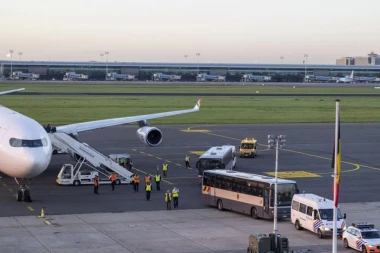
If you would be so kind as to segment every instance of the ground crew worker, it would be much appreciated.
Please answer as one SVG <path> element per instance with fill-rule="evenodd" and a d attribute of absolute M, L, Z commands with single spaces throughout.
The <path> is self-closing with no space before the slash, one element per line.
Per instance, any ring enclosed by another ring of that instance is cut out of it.
<path fill-rule="evenodd" d="M 134 192 L 135 191 L 136 192 L 135 178 L 135 174 L 132 174 L 130 178 L 130 180 L 132 184 Z"/>
<path fill-rule="evenodd" d="M 186 155 L 185 160 L 185 164 L 186 168 L 190 168 L 190 156 L 188 155 Z"/>
<path fill-rule="evenodd" d="M 116 179 L 117 177 L 115 173 L 112 173 L 109 178 L 111 181 L 112 191 L 116 190 L 115 189 Z"/>
<path fill-rule="evenodd" d="M 168 165 L 169 164 L 165 163 L 163 165 L 163 176 L 166 177 L 167 175 Z"/>
<path fill-rule="evenodd" d="M 145 186 L 149 181 L 149 184 L 151 179 L 149 174 L 146 174 L 145 179 Z"/>
<path fill-rule="evenodd" d="M 139 175 L 137 174 L 135 174 L 134 183 L 135 181 L 135 192 L 138 192 L 139 190 L 139 184 L 140 180 L 139 179 Z"/>
<path fill-rule="evenodd" d="M 98 192 L 99 184 L 99 180 L 98 175 L 95 175 L 94 182 L 94 194 L 100 194 Z"/>
<path fill-rule="evenodd" d="M 150 182 L 148 182 L 145 187 L 146 193 L 146 197 L 148 201 L 150 200 L 150 196 L 152 188 L 152 184 L 151 186 Z"/>
<path fill-rule="evenodd" d="M 173 205 L 174 203 L 174 208 L 178 208 L 178 201 L 179 191 L 175 186 L 172 191 L 173 203 L 174 201 Z"/>
<path fill-rule="evenodd" d="M 124 162 L 123 158 L 119 158 L 119 165 L 123 166 L 124 168 Z"/>
<path fill-rule="evenodd" d="M 160 191 L 160 187 L 161 175 L 160 177 L 158 170 L 155 177 L 156 185 L 157 192 L 158 191 Z"/>
<path fill-rule="evenodd" d="M 165 194 L 165 199 L 167 210 L 171 210 L 171 201 L 172 197 L 170 192 L 168 189 L 167 192 Z"/>

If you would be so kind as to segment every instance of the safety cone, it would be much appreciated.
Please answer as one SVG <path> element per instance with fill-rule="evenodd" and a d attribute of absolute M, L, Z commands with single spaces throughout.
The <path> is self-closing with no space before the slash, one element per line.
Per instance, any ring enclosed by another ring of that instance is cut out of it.
<path fill-rule="evenodd" d="M 44 210 L 42 207 L 41 211 L 41 215 L 37 217 L 41 218 L 45 218 Z"/>

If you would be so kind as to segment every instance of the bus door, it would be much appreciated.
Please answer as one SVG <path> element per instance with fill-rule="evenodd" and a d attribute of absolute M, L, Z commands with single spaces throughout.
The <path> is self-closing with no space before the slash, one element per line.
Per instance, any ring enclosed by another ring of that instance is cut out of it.
<path fill-rule="evenodd" d="M 269 207 L 270 192 L 270 188 L 268 186 L 264 186 L 263 203 L 264 214 L 267 215 L 268 215 L 270 210 Z M 260 188 L 260 183 L 259 186 Z"/>

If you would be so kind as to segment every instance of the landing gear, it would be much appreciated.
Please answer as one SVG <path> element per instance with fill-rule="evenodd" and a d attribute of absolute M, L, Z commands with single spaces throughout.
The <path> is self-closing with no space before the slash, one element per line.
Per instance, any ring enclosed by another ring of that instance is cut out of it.
<path fill-rule="evenodd" d="M 29 188 L 26 183 L 25 180 L 26 179 L 21 179 L 20 182 L 15 178 L 17 184 L 18 184 L 20 189 L 19 189 L 17 193 L 16 198 L 17 201 L 32 202 L 30 194 Z"/>

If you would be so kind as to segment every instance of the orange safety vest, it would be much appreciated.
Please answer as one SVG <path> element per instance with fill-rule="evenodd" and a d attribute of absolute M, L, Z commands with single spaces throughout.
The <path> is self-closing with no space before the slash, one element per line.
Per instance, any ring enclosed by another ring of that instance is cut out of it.
<path fill-rule="evenodd" d="M 146 176 L 145 179 L 145 183 L 151 182 L 150 181 L 150 176 Z"/>
<path fill-rule="evenodd" d="M 112 174 L 110 177 L 110 178 L 112 182 L 116 180 L 116 178 L 117 178 L 115 174 Z"/>
<path fill-rule="evenodd" d="M 139 183 L 139 177 L 140 176 L 136 175 L 134 181 L 135 183 Z"/>

